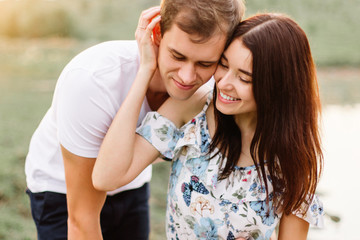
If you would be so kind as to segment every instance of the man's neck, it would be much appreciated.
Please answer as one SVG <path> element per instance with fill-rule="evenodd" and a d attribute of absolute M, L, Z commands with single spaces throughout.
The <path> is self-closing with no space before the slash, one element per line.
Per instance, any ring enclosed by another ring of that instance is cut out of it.
<path fill-rule="evenodd" d="M 146 93 L 146 97 L 151 110 L 156 111 L 166 100 L 169 96 L 164 86 L 163 80 L 162 80 L 158 69 L 157 69 L 151 79 Z"/>
<path fill-rule="evenodd" d="M 167 92 L 154 92 L 148 89 L 147 94 L 146 92 L 146 97 L 149 105 L 151 109 L 151 110 L 155 111 L 166 101 L 169 96 Z"/>

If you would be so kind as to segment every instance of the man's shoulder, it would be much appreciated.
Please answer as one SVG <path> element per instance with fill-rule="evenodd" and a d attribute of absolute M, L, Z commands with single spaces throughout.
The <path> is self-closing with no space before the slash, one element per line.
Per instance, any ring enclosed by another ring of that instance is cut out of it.
<path fill-rule="evenodd" d="M 80 95 L 84 98 L 91 98 L 100 101 L 104 101 L 104 104 L 111 103 L 117 108 L 124 97 L 128 92 L 135 77 L 139 66 L 138 51 L 136 41 L 111 41 L 98 44 L 85 50 L 74 58 L 65 68 L 58 79 L 57 92 L 57 97 L 64 93 L 68 98 L 70 90 L 75 98 Z M 109 101 L 109 99 L 116 99 L 116 101 Z M 65 99 L 59 97 L 56 99 Z"/>

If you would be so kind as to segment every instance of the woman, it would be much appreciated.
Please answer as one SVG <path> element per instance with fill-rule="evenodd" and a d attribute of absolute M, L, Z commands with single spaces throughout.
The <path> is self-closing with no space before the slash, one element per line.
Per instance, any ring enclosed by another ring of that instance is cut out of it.
<path fill-rule="evenodd" d="M 167 239 L 269 239 L 280 221 L 278 239 L 306 239 L 309 225 L 322 226 L 323 207 L 314 194 L 322 164 L 322 155 L 318 127 L 318 118 L 320 111 L 320 104 L 315 70 L 308 41 L 304 32 L 294 21 L 284 15 L 274 14 L 260 14 L 241 22 L 234 33 L 233 39 L 221 58 L 214 76 L 216 84 L 212 95 L 205 87 L 200 89 L 185 103 L 169 99 L 157 112 L 149 113 L 137 131 L 142 136 L 134 136 L 135 125 L 131 123 L 120 125 L 116 118 L 104 142 L 93 172 L 94 186 L 105 191 L 125 184 L 135 178 L 139 172 L 161 155 L 164 159 L 172 159 L 172 167 L 170 175 L 167 205 Z M 154 53 L 151 48 L 144 48 L 150 45 L 150 33 L 155 24 L 150 22 L 142 44 L 143 64 L 139 72 L 152 72 L 154 68 Z M 120 119 L 137 117 L 137 111 L 129 107 L 119 110 L 118 115 Z M 144 96 L 144 90 L 134 88 L 128 101 L 133 104 L 139 96 Z M 149 79 L 144 74 L 139 74 L 138 81 L 146 85 Z M 129 139 L 121 139 L 120 134 L 129 133 Z"/>

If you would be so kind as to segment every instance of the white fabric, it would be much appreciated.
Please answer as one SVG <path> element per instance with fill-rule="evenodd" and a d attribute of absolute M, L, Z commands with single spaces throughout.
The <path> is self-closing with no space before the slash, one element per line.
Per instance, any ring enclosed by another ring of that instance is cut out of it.
<path fill-rule="evenodd" d="M 26 179 L 28 188 L 33 192 L 51 191 L 61 193 L 66 193 L 64 170 L 60 147 L 60 143 L 70 152 L 81 157 L 96 158 L 103 139 L 116 113 L 127 94 L 135 78 L 139 65 L 139 56 L 136 41 L 111 41 L 96 45 L 84 51 L 74 58 L 65 68 L 59 78 L 56 86 L 52 104 L 33 135 L 30 144 L 25 166 Z M 127 185 L 108 194 L 112 195 L 118 192 L 140 187 L 151 179 L 151 166 L 149 166 L 133 181 Z M 138 125 L 150 108 L 145 99 L 139 116 Z"/>

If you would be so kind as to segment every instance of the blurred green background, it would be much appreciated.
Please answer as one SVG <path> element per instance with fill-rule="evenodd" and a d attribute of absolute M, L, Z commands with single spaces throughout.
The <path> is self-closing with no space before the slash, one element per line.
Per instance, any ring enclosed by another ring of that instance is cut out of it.
<path fill-rule="evenodd" d="M 32 134 L 50 105 L 53 92 L 57 78 L 67 62 L 78 53 L 88 47 L 103 41 L 118 39 L 133 39 L 139 15 L 143 9 L 159 4 L 158 0 L 139 0 L 133 1 L 117 0 L 79 0 L 75 1 L 65 0 L 60 1 L 30 0 L 0 0 L 0 158 L 0 239 L 36 239 L 36 231 L 31 216 L 28 199 L 24 192 L 26 187 L 24 171 L 24 163 L 30 139 Z M 294 18 L 308 35 L 317 67 L 323 105 L 336 104 L 342 105 L 360 103 L 360 0 L 274 0 L 270 1 L 260 0 L 250 0 L 246 3 L 247 7 L 246 17 L 258 12 L 269 11 L 284 12 Z M 169 163 L 162 163 L 154 166 L 152 185 L 151 206 L 151 239 L 165 239 L 164 230 L 164 216 Z"/>

